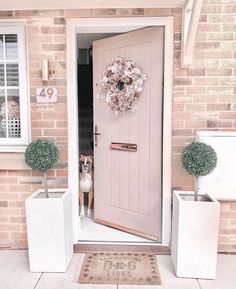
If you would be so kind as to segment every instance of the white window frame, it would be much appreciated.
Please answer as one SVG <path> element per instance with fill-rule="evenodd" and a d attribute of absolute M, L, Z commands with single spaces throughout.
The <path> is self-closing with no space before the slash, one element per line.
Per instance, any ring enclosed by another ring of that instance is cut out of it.
<path fill-rule="evenodd" d="M 26 35 L 26 28 L 24 23 L 0 23 L 0 34 L 17 34 L 18 54 L 19 85 L 18 87 L 19 91 L 20 109 L 21 131 L 21 138 L 0 138 L 0 152 L 24 152 L 30 140 L 30 121 L 29 123 L 30 117 L 29 101 L 28 80 L 27 58 Z"/>

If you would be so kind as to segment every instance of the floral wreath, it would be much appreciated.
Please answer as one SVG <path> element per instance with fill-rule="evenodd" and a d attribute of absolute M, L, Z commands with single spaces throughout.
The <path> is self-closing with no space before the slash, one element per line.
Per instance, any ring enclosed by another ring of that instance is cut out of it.
<path fill-rule="evenodd" d="M 133 60 L 127 60 L 121 57 L 116 59 L 109 64 L 105 70 L 101 79 L 100 93 L 99 97 L 105 100 L 105 101 L 115 113 L 122 112 L 130 110 L 131 111 L 135 111 L 135 106 L 142 90 L 143 90 L 143 84 L 146 79 L 146 75 L 141 73 L 140 69 L 136 66 Z"/>

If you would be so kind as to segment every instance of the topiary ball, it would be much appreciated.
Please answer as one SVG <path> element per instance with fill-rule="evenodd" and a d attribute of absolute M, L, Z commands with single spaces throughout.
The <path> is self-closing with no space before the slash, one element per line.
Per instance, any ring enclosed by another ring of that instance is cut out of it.
<path fill-rule="evenodd" d="M 216 166 L 217 164 L 217 156 L 215 151 L 211 146 L 201 142 L 194 142 L 185 147 L 185 148 L 182 155 L 182 162 L 183 166 L 190 175 L 197 176 L 205 176 L 212 172 Z"/>
<path fill-rule="evenodd" d="M 26 164 L 34 170 L 39 170 L 37 171 L 45 172 L 53 167 L 58 160 L 59 156 L 59 152 L 57 147 L 52 143 L 45 139 L 39 139 L 29 144 L 26 150 L 25 155 L 25 160 Z"/>

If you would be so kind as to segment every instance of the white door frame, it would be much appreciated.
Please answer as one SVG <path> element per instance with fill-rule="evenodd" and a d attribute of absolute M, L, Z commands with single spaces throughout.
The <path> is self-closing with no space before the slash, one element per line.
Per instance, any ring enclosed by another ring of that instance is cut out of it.
<path fill-rule="evenodd" d="M 73 207 L 73 228 L 74 244 L 78 243 L 79 209 L 78 204 L 79 182 L 78 184 L 79 174 L 79 152 L 78 127 L 77 83 L 77 33 L 118 33 L 125 32 L 149 26 L 164 26 L 165 30 L 164 57 L 164 80 L 163 97 L 164 101 L 163 106 L 163 166 L 162 173 L 163 177 L 162 208 L 162 242 L 155 245 L 169 246 L 171 234 L 171 150 L 172 128 L 172 97 L 173 75 L 173 35 L 174 31 L 173 26 L 174 22 L 173 17 L 131 17 L 129 18 L 85 18 L 67 19 L 66 29 L 67 49 L 67 97 L 68 119 L 68 186 L 72 193 Z"/>

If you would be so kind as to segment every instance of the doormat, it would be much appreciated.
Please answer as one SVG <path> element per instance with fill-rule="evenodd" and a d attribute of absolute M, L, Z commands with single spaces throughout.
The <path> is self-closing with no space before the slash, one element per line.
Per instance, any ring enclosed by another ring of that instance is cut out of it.
<path fill-rule="evenodd" d="M 149 253 L 122 253 L 100 252 L 94 252 L 92 253 L 87 253 L 85 257 L 78 282 L 78 283 L 97 284 L 109 284 L 150 285 L 161 285 L 161 280 L 156 260 L 156 255 Z"/>

